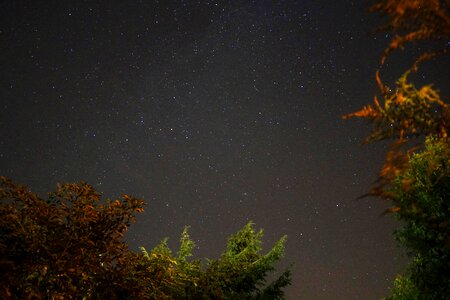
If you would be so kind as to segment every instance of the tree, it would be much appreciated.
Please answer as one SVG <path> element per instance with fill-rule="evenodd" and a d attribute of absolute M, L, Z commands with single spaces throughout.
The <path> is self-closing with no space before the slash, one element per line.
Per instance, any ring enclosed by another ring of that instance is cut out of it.
<path fill-rule="evenodd" d="M 96 298 L 116 299 L 129 288 L 124 275 L 129 267 L 127 263 L 130 257 L 128 247 L 121 239 L 131 223 L 135 221 L 135 213 L 143 212 L 143 201 L 125 195 L 122 200 L 108 200 L 101 202 L 100 195 L 91 186 L 84 183 L 58 185 L 56 191 L 50 194 L 48 199 L 42 199 L 23 186 L 16 185 L 6 178 L 0 177 L 0 251 L 2 259 L 2 267 L 7 269 L 2 275 L 0 285 L 3 298 L 24 299 L 32 298 L 67 299 L 80 298 L 80 295 Z"/>
<path fill-rule="evenodd" d="M 200 278 L 200 288 L 194 293 L 197 295 L 201 294 L 206 295 L 213 299 L 221 298 L 228 299 L 283 299 L 284 295 L 281 289 L 290 283 L 290 269 L 288 269 L 272 283 L 266 284 L 265 279 L 268 273 L 274 270 L 273 264 L 279 260 L 283 255 L 286 236 L 282 237 L 268 253 L 262 254 L 261 240 L 263 236 L 263 230 L 255 231 L 252 223 L 248 223 L 245 227 L 235 234 L 230 237 L 225 251 L 218 260 L 210 260 L 204 274 Z"/>
<path fill-rule="evenodd" d="M 449 53 L 450 23 L 450 0 L 384 0 L 378 2 L 371 7 L 371 11 L 378 12 L 387 17 L 387 22 L 376 30 L 394 33 L 391 41 L 381 57 L 379 66 L 375 73 L 376 80 L 380 89 L 380 95 L 374 97 L 374 103 L 367 105 L 358 111 L 344 116 L 345 119 L 356 117 L 365 119 L 374 125 L 372 132 L 366 138 L 365 143 L 388 139 L 393 140 L 384 165 L 381 170 L 377 184 L 373 186 L 369 194 L 389 199 L 390 195 L 385 188 L 406 168 L 410 154 L 421 147 L 410 146 L 416 137 L 432 135 L 446 138 L 450 130 L 450 110 L 446 101 L 441 98 L 438 91 L 430 84 L 418 88 L 408 79 L 410 74 L 417 71 L 420 64 L 426 61 Z M 412 65 L 400 77 L 392 88 L 381 80 L 380 69 L 393 51 L 400 50 L 409 45 L 416 45 L 420 42 L 424 42 L 423 49 Z"/>
<path fill-rule="evenodd" d="M 396 210 L 395 217 L 404 225 L 394 233 L 399 243 L 407 249 L 413 260 L 408 269 L 407 283 L 418 291 L 421 299 L 438 299 L 445 295 L 450 295 L 450 174 L 450 146 L 441 139 L 428 137 L 426 141 L 425 148 L 422 152 L 414 154 L 411 158 L 407 170 L 394 181 L 391 191 L 394 196 L 392 201 Z M 409 184 L 405 189 L 405 182 Z"/>
<path fill-rule="evenodd" d="M 290 269 L 285 270 L 278 278 L 267 284 L 266 279 L 268 273 L 275 270 L 274 265 L 283 255 L 286 236 L 282 237 L 266 254 L 262 253 L 261 241 L 263 236 L 263 230 L 255 231 L 253 223 L 249 222 L 237 233 L 229 237 L 226 249 L 217 260 L 208 259 L 206 268 L 202 269 L 200 260 L 189 261 L 186 259 L 191 256 L 194 245 L 187 232 L 187 228 L 183 231 L 180 241 L 180 249 L 177 256 L 173 256 L 165 240 L 152 250 L 150 254 L 142 247 L 142 250 L 147 261 L 151 263 L 155 261 L 161 260 L 170 265 L 169 269 L 176 270 L 178 277 L 175 281 L 177 285 L 171 285 L 170 294 L 177 299 L 284 299 L 282 288 L 290 284 Z"/>
<path fill-rule="evenodd" d="M 360 117 L 374 125 L 372 132 L 366 137 L 366 143 L 387 139 L 391 139 L 392 143 L 384 164 L 379 174 L 379 179 L 373 186 L 368 194 L 389 200 L 394 205 L 386 212 L 391 212 L 404 224 L 395 234 L 400 244 L 406 248 L 413 259 L 405 276 L 399 276 L 394 283 L 392 299 L 441 299 L 450 293 L 450 277 L 443 274 L 450 274 L 450 232 L 449 228 L 450 216 L 450 174 L 448 166 L 450 162 L 450 110 L 447 103 L 432 85 L 426 85 L 419 88 L 407 77 L 413 72 L 417 72 L 420 63 L 449 53 L 450 21 L 450 0 L 381 0 L 370 9 L 387 17 L 387 22 L 377 30 L 394 33 L 393 38 L 381 57 L 380 66 L 374 75 L 380 89 L 380 96 L 375 96 L 374 103 L 343 118 Z M 381 80 L 380 69 L 393 51 L 412 45 L 417 46 L 421 43 L 420 54 L 397 81 L 393 89 Z"/>
<path fill-rule="evenodd" d="M 126 195 L 120 200 L 102 200 L 100 195 L 87 183 L 58 185 L 56 190 L 44 199 L 29 191 L 26 187 L 15 184 L 0 176 L 0 299 L 236 299 L 261 299 L 270 294 L 270 299 L 281 299 L 284 295 L 281 289 L 290 283 L 290 271 L 286 270 L 279 278 L 270 284 L 266 284 L 266 275 L 274 269 L 273 264 L 282 257 L 286 237 L 281 238 L 267 254 L 261 254 L 262 231 L 255 232 L 251 222 L 240 231 L 230 237 L 226 252 L 217 260 L 209 260 L 207 267 L 203 271 L 200 260 L 190 260 L 194 246 L 186 227 L 181 235 L 179 252 L 174 256 L 164 240 L 149 253 L 143 247 L 140 252 L 131 251 L 122 238 L 130 225 L 135 221 L 135 214 L 143 211 L 144 201 Z"/>

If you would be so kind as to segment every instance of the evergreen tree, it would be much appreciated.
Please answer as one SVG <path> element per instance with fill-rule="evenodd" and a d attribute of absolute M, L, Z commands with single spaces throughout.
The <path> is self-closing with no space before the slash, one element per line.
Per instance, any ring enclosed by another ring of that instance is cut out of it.
<path fill-rule="evenodd" d="M 151 262 L 164 256 L 164 261 L 172 265 L 179 277 L 175 281 L 178 285 L 172 287 L 171 293 L 177 299 L 284 299 L 283 288 L 290 284 L 290 269 L 288 269 L 272 282 L 267 283 L 266 278 L 269 273 L 275 270 L 274 265 L 283 255 L 286 236 L 282 237 L 266 254 L 262 254 L 261 240 L 263 236 L 263 231 L 254 231 L 254 223 L 250 222 L 235 234 L 230 236 L 225 250 L 217 260 L 209 259 L 204 271 L 201 267 L 200 261 L 196 260 L 190 262 L 185 259 L 191 255 L 194 244 L 187 233 L 187 228 L 183 231 L 180 241 L 180 248 L 177 258 L 173 256 L 165 241 L 153 249 L 149 255 L 143 247 L 144 256 Z"/>

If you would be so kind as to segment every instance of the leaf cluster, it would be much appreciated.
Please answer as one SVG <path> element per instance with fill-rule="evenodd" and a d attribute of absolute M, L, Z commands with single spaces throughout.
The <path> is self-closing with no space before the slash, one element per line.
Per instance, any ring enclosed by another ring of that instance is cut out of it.
<path fill-rule="evenodd" d="M 395 278 L 394 283 L 394 285 L 392 289 L 392 296 L 384 298 L 382 299 L 389 300 L 419 300 L 421 299 L 419 291 L 410 278 L 411 277 L 399 275 Z"/>
<path fill-rule="evenodd" d="M 429 50 L 425 51 L 417 58 L 413 68 L 416 69 L 419 63 L 423 61 L 432 58 L 437 55 L 448 53 L 448 48 L 447 39 L 450 35 L 450 0 L 382 0 L 374 4 L 370 10 L 373 12 L 378 12 L 388 18 L 383 25 L 378 28 L 378 31 L 391 32 L 394 34 L 381 59 L 381 64 L 384 64 L 386 59 L 392 51 L 403 48 L 407 44 L 422 41 L 433 41 L 437 42 L 437 46 Z"/>
<path fill-rule="evenodd" d="M 387 187 L 406 169 L 410 155 L 421 147 L 411 146 L 410 142 L 417 138 L 431 135 L 446 138 L 450 129 L 450 110 L 446 101 L 442 99 L 438 91 L 430 84 L 418 88 L 408 78 L 412 71 L 416 71 L 421 61 L 433 58 L 438 54 L 448 54 L 448 39 L 450 35 L 450 0 L 380 0 L 371 7 L 371 11 L 376 11 L 387 17 L 387 22 L 377 30 L 393 33 L 393 38 L 381 57 L 382 66 L 392 51 L 402 48 L 408 44 L 425 40 L 443 42 L 445 47 L 437 51 L 424 48 L 412 67 L 406 70 L 396 82 L 393 90 L 380 79 L 379 68 L 374 75 L 381 91 L 381 97 L 375 96 L 373 104 L 366 105 L 358 111 L 344 116 L 345 119 L 356 117 L 364 119 L 374 126 L 365 140 L 366 143 L 389 139 L 393 140 L 378 179 L 368 194 L 386 198 L 392 197 L 387 191 Z"/>
<path fill-rule="evenodd" d="M 450 111 L 448 106 L 441 98 L 438 92 L 430 85 L 422 86 L 419 90 L 410 82 L 408 82 L 408 76 L 410 72 L 406 72 L 397 80 L 395 90 L 391 92 L 386 93 L 381 104 L 375 95 L 374 105 L 368 105 L 356 112 L 344 116 L 346 119 L 354 117 L 364 118 L 374 125 L 372 131 L 366 138 L 366 143 L 387 139 L 401 140 L 414 138 L 419 136 L 432 134 L 446 137 L 450 128 Z"/>
<path fill-rule="evenodd" d="M 373 125 L 371 133 L 365 138 L 365 143 L 389 139 L 393 141 L 386 155 L 385 161 L 379 173 L 379 178 L 372 188 L 368 195 L 373 195 L 389 199 L 393 197 L 388 188 L 395 179 L 405 171 L 408 166 L 410 154 L 421 148 L 408 143 L 419 137 L 430 136 L 446 139 L 450 130 L 450 110 L 446 102 L 442 100 L 438 92 L 430 85 L 424 86 L 418 89 L 407 80 L 409 71 L 397 80 L 395 91 L 386 93 L 381 104 L 375 96 L 374 104 L 369 104 L 358 111 L 344 116 L 345 119 L 356 117 L 365 119 Z"/>
<path fill-rule="evenodd" d="M 89 184 L 59 184 L 55 192 L 49 194 L 48 199 L 42 199 L 23 186 L 16 185 L 6 178 L 0 177 L 0 247 L 2 275 L 0 290 L 2 297 L 6 299 L 10 297 L 18 299 L 35 298 L 39 299 L 47 297 L 57 299 L 63 297 L 69 299 L 84 295 L 106 294 L 108 290 L 117 293 L 124 288 L 125 283 L 120 280 L 121 273 L 127 268 L 126 263 L 128 259 L 128 247 L 121 239 L 131 223 L 135 221 L 135 214 L 143 211 L 143 201 L 126 195 L 120 200 L 107 200 L 102 203 L 100 195 Z M 111 288 L 111 282 L 115 283 Z"/>

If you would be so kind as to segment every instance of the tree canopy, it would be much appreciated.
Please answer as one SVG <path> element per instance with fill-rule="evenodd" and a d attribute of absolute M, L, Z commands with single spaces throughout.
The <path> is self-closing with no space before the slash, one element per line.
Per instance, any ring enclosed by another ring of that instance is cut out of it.
<path fill-rule="evenodd" d="M 426 141 L 424 150 L 411 156 L 407 170 L 402 175 L 398 176 L 393 185 L 391 192 L 394 196 L 392 201 L 395 208 L 395 216 L 404 225 L 394 233 L 401 246 L 405 247 L 413 258 L 407 272 L 409 276 L 408 280 L 419 291 L 420 299 L 438 299 L 445 295 L 450 295 L 450 182 L 450 149 L 447 142 L 430 136 Z"/>
<path fill-rule="evenodd" d="M 251 222 L 229 238 L 226 249 L 219 259 L 209 260 L 205 268 L 200 260 L 191 260 L 194 243 L 189 236 L 187 227 L 181 234 L 179 251 L 174 256 L 164 240 L 149 252 L 143 248 L 137 252 L 130 250 L 123 237 L 130 225 L 136 221 L 135 214 L 143 212 L 144 200 L 128 196 L 113 200 L 105 199 L 88 184 L 59 184 L 55 192 L 50 193 L 45 199 L 1 176 L 0 179 L 0 298 L 5 299 L 237 299 L 284 299 L 283 288 L 290 283 L 290 269 L 286 270 L 272 282 L 267 282 L 267 276 L 275 270 L 274 265 L 283 255 L 286 237 L 282 237 L 267 253 L 262 253 L 261 242 L 264 232 L 255 230 Z"/>

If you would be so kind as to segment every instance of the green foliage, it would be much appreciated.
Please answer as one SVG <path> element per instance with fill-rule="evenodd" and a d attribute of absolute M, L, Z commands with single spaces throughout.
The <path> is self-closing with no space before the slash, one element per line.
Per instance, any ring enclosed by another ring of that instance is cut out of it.
<path fill-rule="evenodd" d="M 186 262 L 187 258 L 192 256 L 192 252 L 195 246 L 195 243 L 191 240 L 189 235 L 188 232 L 189 227 L 185 227 L 181 235 L 180 240 L 180 248 L 178 252 L 178 256 L 177 258 L 179 262 Z"/>
<path fill-rule="evenodd" d="M 0 299 L 281 299 L 284 295 L 281 289 L 290 283 L 290 270 L 285 272 L 273 282 L 266 283 L 266 275 L 274 269 L 273 264 L 283 256 L 285 236 L 266 254 L 261 253 L 262 231 L 255 232 L 251 223 L 230 238 L 226 249 L 218 260 L 210 260 L 204 271 L 199 260 L 190 260 L 195 245 L 189 236 L 187 226 L 180 236 L 180 249 L 174 257 L 165 240 L 148 252 L 143 247 L 139 253 L 131 251 L 122 239 L 130 224 L 135 221 L 135 214 L 143 211 L 143 201 L 126 195 L 120 200 L 102 200 L 100 195 L 91 186 L 84 183 L 58 185 L 57 190 L 46 199 L 42 199 L 22 186 L 16 185 L 4 177 L 0 177 Z"/>
<path fill-rule="evenodd" d="M 393 188 L 393 203 L 397 209 L 395 215 L 404 225 L 396 233 L 397 240 L 407 249 L 414 258 L 409 270 L 411 280 L 420 292 L 421 298 L 434 299 L 444 295 L 450 295 L 450 204 L 449 200 L 450 192 L 450 149 L 448 140 L 429 137 L 426 141 L 424 151 L 416 154 L 411 158 L 408 168 L 404 174 L 398 177 Z"/>
<path fill-rule="evenodd" d="M 265 293 L 269 293 L 270 289 L 265 288 L 265 278 L 269 272 L 274 270 L 273 264 L 282 257 L 284 250 L 284 244 L 286 240 L 286 235 L 277 241 L 271 250 L 265 254 L 261 253 L 261 239 L 263 235 L 262 230 L 256 232 L 253 227 L 253 223 L 248 223 L 244 228 L 229 238 L 226 250 L 217 261 L 210 261 L 206 273 L 207 275 L 206 280 L 212 283 L 209 287 L 213 297 L 219 291 L 223 291 L 226 299 L 256 299 Z M 288 279 L 290 272 L 288 269 L 281 277 Z M 270 285 L 272 289 L 278 285 L 274 283 Z M 274 297 L 279 290 L 277 290 L 272 293 Z M 281 278 L 278 283 L 284 282 Z"/>
<path fill-rule="evenodd" d="M 421 299 L 419 291 L 409 277 L 398 275 L 394 282 L 394 286 L 392 290 L 392 296 L 384 299 L 388 300 L 417 300 Z"/>
<path fill-rule="evenodd" d="M 189 262 L 186 258 L 191 256 L 194 245 L 187 232 L 187 228 L 182 232 L 180 240 L 180 249 L 177 257 L 172 256 L 165 243 L 159 245 L 153 249 L 150 256 L 143 248 L 145 257 L 152 263 L 155 259 L 162 257 L 169 262 L 177 275 L 177 280 L 173 280 L 178 286 L 173 286 L 170 292 L 176 299 L 284 299 L 283 288 L 290 284 L 290 269 L 286 271 L 271 283 L 265 283 L 268 273 L 275 270 L 274 265 L 283 255 L 286 237 L 281 238 L 266 255 L 262 253 L 261 240 L 263 236 L 262 230 L 255 232 L 253 223 L 249 223 L 229 238 L 226 249 L 218 260 L 208 260 L 206 268 L 202 270 L 200 262 L 196 261 Z"/>

